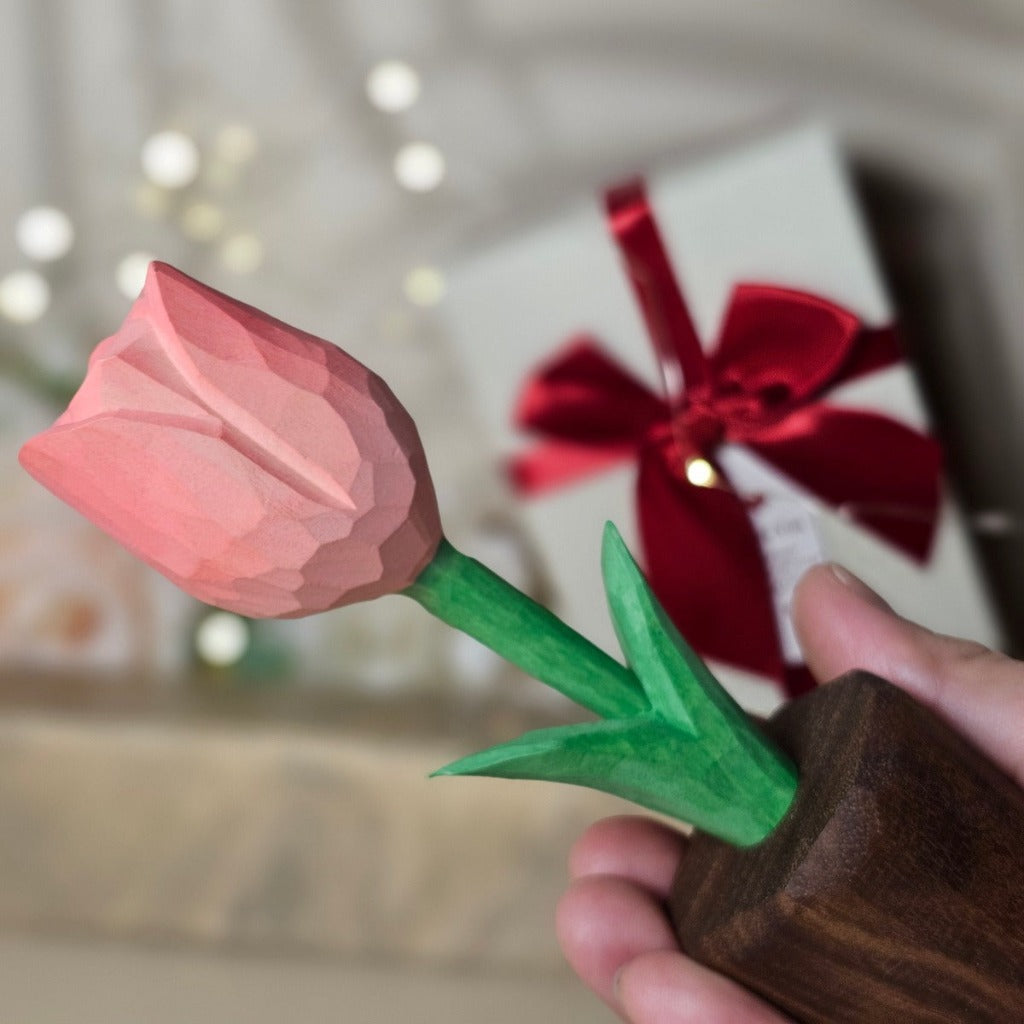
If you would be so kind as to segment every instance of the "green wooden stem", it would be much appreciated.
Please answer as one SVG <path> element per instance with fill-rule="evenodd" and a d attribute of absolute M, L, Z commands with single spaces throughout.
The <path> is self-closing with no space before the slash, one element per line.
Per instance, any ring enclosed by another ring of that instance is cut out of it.
<path fill-rule="evenodd" d="M 685 642 L 660 605 L 615 528 L 608 523 L 603 542 L 602 567 L 611 615 L 625 656 L 646 694 L 646 713 L 605 714 L 606 721 L 536 731 L 455 762 L 436 773 L 443 775 L 483 775 L 567 782 L 606 791 L 684 820 L 738 847 L 754 845 L 770 834 L 787 813 L 797 789 L 797 770 L 788 757 L 754 725 Z"/>
<path fill-rule="evenodd" d="M 411 586 L 402 591 L 444 622 L 468 634 L 529 674 L 605 718 L 621 718 L 646 712 L 651 707 L 635 674 L 560 621 L 556 616 L 502 579 L 481 563 L 459 552 L 443 538 L 434 558 Z"/>

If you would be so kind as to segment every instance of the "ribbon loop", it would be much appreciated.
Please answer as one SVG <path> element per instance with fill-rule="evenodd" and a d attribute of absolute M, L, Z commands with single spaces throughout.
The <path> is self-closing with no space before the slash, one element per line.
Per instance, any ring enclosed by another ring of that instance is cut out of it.
<path fill-rule="evenodd" d="M 533 374 L 522 390 L 514 410 L 514 422 L 522 429 L 534 430 L 558 439 L 586 445 L 622 444 L 639 441 L 651 423 L 665 417 L 665 403 L 609 356 L 588 336 L 578 336 Z"/>
<path fill-rule="evenodd" d="M 935 532 L 940 496 L 940 449 L 934 440 L 884 416 L 823 404 L 820 395 L 837 385 L 900 360 L 893 328 L 866 329 L 855 314 L 821 297 L 770 285 L 741 284 L 734 290 L 716 345 L 705 355 L 663 243 L 642 181 L 631 181 L 606 194 L 609 227 L 618 244 L 655 348 L 666 389 L 663 397 L 653 393 L 601 350 L 592 338 L 577 339 L 528 379 L 516 409 L 516 422 L 551 439 L 513 462 L 513 480 L 527 493 L 558 484 L 631 456 L 638 459 L 637 504 L 640 531 L 650 583 L 674 622 L 700 652 L 780 680 L 795 694 L 808 686 L 807 672 L 783 665 L 768 573 L 745 503 L 729 486 L 701 487 L 687 480 L 686 460 L 697 453 L 712 462 L 722 442 L 743 443 L 785 475 L 915 559 L 926 560 Z"/>

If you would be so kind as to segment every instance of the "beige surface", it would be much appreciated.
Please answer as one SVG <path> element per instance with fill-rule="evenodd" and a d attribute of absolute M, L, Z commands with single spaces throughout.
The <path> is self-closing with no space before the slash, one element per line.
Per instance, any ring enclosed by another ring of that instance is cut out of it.
<path fill-rule="evenodd" d="M 565 976 L 539 978 L 490 973 L 461 974 L 325 961 L 305 962 L 196 954 L 191 952 L 56 943 L 5 937 L 0 939 L 0 999 L 3 1020 L 50 1024 L 206 1024 L 278 1024 L 282 1022 L 359 1024 L 521 1024 L 525 1021 L 565 1024 L 602 1024 L 616 1019 L 584 988 Z"/>
<path fill-rule="evenodd" d="M 0 927 L 47 934 L 183 942 L 248 952 L 412 958 L 428 964 L 548 973 L 562 969 L 552 922 L 555 904 L 565 882 L 565 854 L 586 823 L 626 805 L 596 793 L 570 787 L 491 780 L 427 779 L 427 773 L 489 738 L 479 719 L 457 742 L 402 705 L 346 715 L 336 707 L 318 726 L 279 709 L 277 722 L 160 711 L 119 715 L 10 709 L 0 718 L 0 912 Z M 514 732 L 531 723 L 505 722 Z"/>

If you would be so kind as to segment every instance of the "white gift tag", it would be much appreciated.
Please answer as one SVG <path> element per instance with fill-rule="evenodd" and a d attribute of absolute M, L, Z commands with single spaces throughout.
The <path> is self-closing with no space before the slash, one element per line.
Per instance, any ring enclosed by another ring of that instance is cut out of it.
<path fill-rule="evenodd" d="M 771 586 L 773 603 L 783 659 L 787 665 L 801 665 L 803 660 L 791 618 L 791 603 L 796 584 L 806 570 L 823 560 L 823 550 L 812 512 L 798 499 L 769 497 L 762 500 L 750 510 L 750 519 L 759 538 Z"/>
<path fill-rule="evenodd" d="M 759 539 L 771 587 L 773 604 L 783 660 L 788 665 L 802 665 L 803 660 L 791 618 L 791 603 L 796 584 L 806 570 L 825 559 L 824 549 L 817 525 L 813 503 L 789 481 L 747 450 L 739 447 L 726 446 L 717 455 L 732 485 L 741 496 L 753 502 L 749 510 L 750 520 Z"/>

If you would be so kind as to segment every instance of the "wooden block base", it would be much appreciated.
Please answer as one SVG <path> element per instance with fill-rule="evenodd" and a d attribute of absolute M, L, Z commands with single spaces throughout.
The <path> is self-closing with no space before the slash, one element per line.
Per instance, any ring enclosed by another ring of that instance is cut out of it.
<path fill-rule="evenodd" d="M 735 979 L 804 1024 L 922 1024 L 1024 1021 L 1024 791 L 935 715 L 891 684 L 857 671 L 781 709 L 766 729 L 798 763 L 802 780 L 793 806 L 773 833 L 759 845 L 743 850 L 698 834 L 676 880 L 669 906 L 683 947 L 690 955 Z"/>

